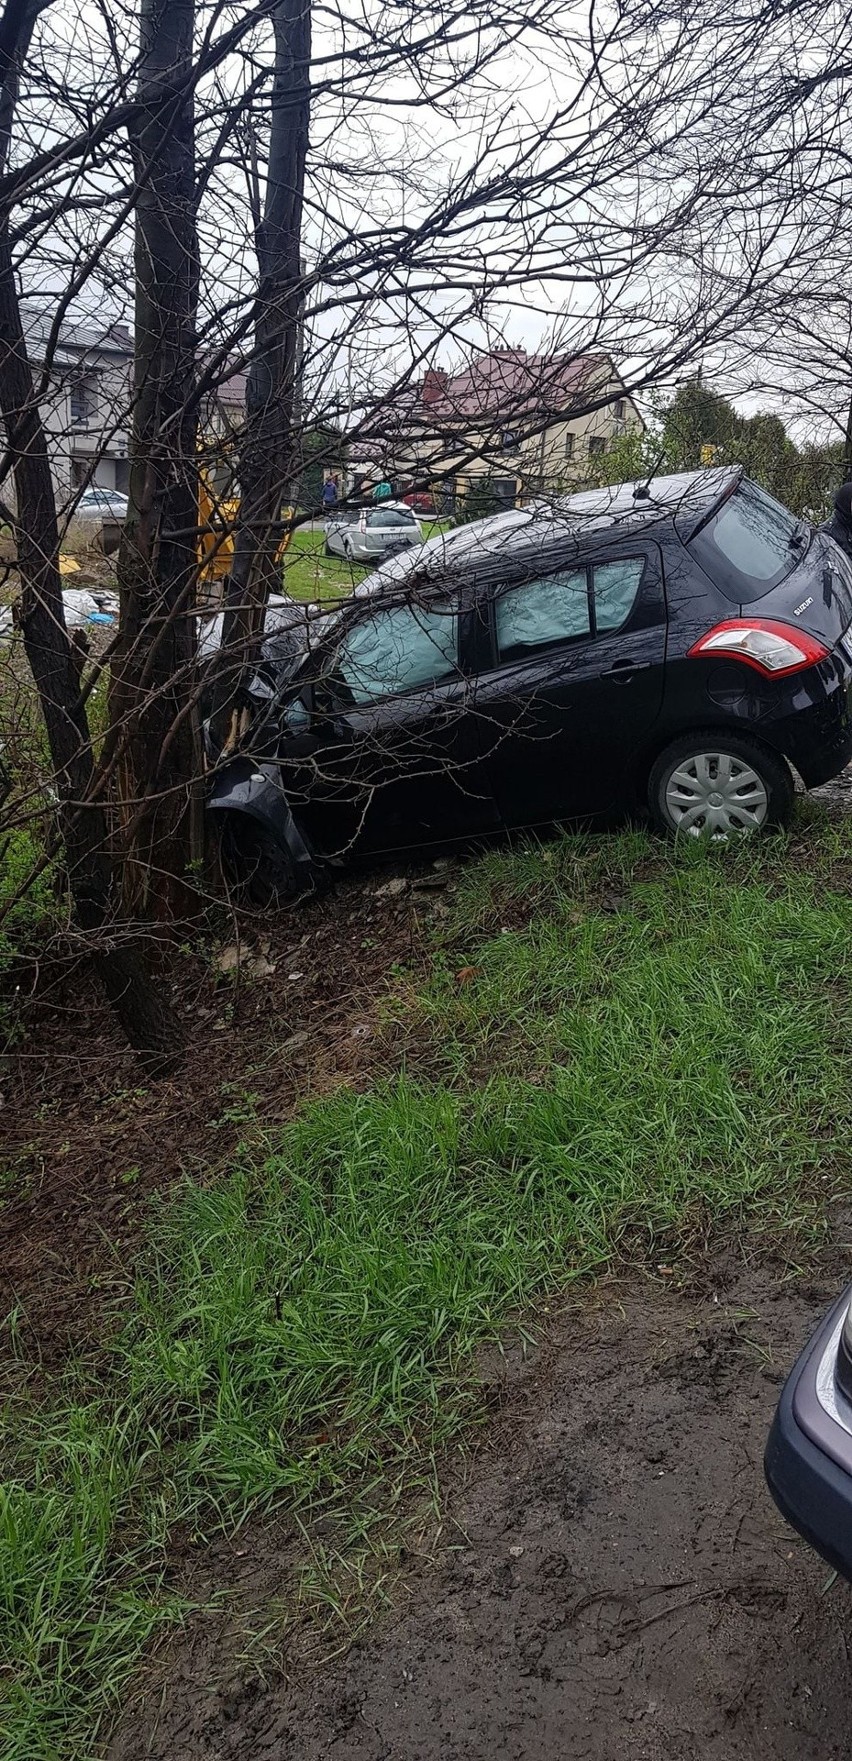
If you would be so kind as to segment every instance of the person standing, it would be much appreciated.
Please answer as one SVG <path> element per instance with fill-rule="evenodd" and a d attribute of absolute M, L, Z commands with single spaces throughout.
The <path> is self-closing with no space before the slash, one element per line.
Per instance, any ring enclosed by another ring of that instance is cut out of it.
<path fill-rule="evenodd" d="M 373 493 L 373 499 L 375 503 L 391 499 L 393 493 L 391 484 L 388 480 L 383 479 L 374 486 Z"/>
<path fill-rule="evenodd" d="M 329 513 L 333 511 L 338 502 L 338 493 L 336 481 L 332 475 L 324 480 L 322 491 L 322 500 L 324 512 Z"/>

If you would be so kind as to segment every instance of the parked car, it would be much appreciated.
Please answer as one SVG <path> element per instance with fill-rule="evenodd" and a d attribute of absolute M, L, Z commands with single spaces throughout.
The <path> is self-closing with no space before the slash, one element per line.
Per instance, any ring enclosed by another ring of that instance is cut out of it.
<path fill-rule="evenodd" d="M 820 1324 L 785 1384 L 769 1437 L 765 1458 L 765 1470 L 770 1490 L 785 1519 L 845 1578 L 852 1580 L 852 1285 Z"/>
<path fill-rule="evenodd" d="M 122 522 L 125 518 L 128 508 L 128 497 L 120 492 L 95 485 L 90 485 L 81 494 L 76 504 L 73 517 L 86 523 L 101 523 L 105 520 Z"/>
<path fill-rule="evenodd" d="M 422 531 L 415 513 L 401 502 L 387 501 L 376 507 L 337 510 L 325 521 L 326 554 L 341 556 L 352 562 L 375 563 L 422 542 Z"/>
<path fill-rule="evenodd" d="M 734 466 L 597 491 L 504 513 L 447 532 L 384 565 L 335 613 L 312 625 L 310 618 L 266 644 L 252 691 L 252 719 L 242 751 L 215 770 L 209 804 L 224 826 L 232 861 L 248 863 L 259 896 L 280 896 L 313 884 L 329 865 L 359 856 L 426 849 L 565 820 L 593 822 L 616 812 L 647 812 L 662 831 L 719 839 L 783 824 L 792 810 L 794 766 L 808 788 L 828 780 L 852 759 L 852 567 L 831 539 L 794 517 Z"/>
<path fill-rule="evenodd" d="M 431 492 L 426 490 L 408 492 L 402 496 L 404 504 L 419 513 L 424 513 L 430 516 L 435 516 L 435 501 Z"/>

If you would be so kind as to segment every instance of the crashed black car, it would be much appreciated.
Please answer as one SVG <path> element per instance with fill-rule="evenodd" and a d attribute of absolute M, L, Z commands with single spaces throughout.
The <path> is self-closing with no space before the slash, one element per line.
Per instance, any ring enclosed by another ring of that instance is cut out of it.
<path fill-rule="evenodd" d="M 317 620 L 295 606 L 288 626 L 266 642 L 251 693 L 251 715 L 239 750 L 212 759 L 209 808 L 221 824 L 224 855 L 258 898 L 286 897 L 313 887 L 332 866 L 379 854 L 422 851 L 566 820 L 593 822 L 617 812 L 647 812 L 661 830 L 716 839 L 782 824 L 792 809 L 794 768 L 808 788 L 836 775 L 852 759 L 852 566 L 831 538 L 799 520 L 733 467 L 620 486 L 500 514 L 444 534 L 383 565 L 335 614 Z"/>

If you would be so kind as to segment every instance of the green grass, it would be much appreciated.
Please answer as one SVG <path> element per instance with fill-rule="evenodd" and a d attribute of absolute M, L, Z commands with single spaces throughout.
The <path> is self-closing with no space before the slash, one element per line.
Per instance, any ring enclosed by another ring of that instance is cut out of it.
<path fill-rule="evenodd" d="M 6 1413 L 6 1480 L 0 1512 L 0 1714 L 8 1761 L 84 1761 L 151 1632 L 180 1612 L 161 1588 L 169 1532 L 177 1521 L 202 1535 L 238 1524 L 248 1512 L 284 1503 L 309 1542 L 321 1517 L 323 1550 L 381 1547 L 391 1515 L 414 1485 L 431 1482 L 436 1455 L 477 1416 L 476 1349 L 520 1315 L 534 1325 L 535 1299 L 612 1262 L 625 1245 L 672 1257 L 682 1242 L 725 1228 L 788 1238 L 792 1252 L 819 1233 L 824 1200 L 849 1185 L 852 1100 L 850 829 L 810 815 L 791 837 L 733 852 L 667 848 L 636 833 L 492 855 L 465 869 L 427 981 L 399 981 L 388 1000 L 389 1031 L 419 1058 L 363 1095 L 344 1089 L 311 1105 L 272 1138 L 250 1132 L 231 1172 L 208 1186 L 190 1182 L 156 1215 L 147 1259 L 123 1307 L 115 1343 L 96 1365 L 75 1364 L 45 1405 L 21 1398 Z M 322 1591 L 334 1603 L 334 1571 Z"/>
<path fill-rule="evenodd" d="M 0 1624 L 4 1669 L 0 1691 L 0 1728 L 4 1732 L 3 1760 L 64 1756 L 80 1758 L 90 1754 L 103 1720 L 115 1706 L 133 1663 L 161 1620 L 175 1617 L 175 1602 L 158 1592 L 149 1572 L 157 1549 L 149 1535 L 135 1534 L 131 1514 L 135 1504 L 143 1505 L 149 1528 L 157 1500 L 137 1497 L 146 1476 L 157 1485 L 157 1439 L 145 1437 L 139 1414 L 115 1401 L 112 1412 L 77 1398 L 32 1421 L 25 1439 L 9 1438 L 8 1478 L 0 1489 Z M 20 1471 L 14 1467 L 17 1442 L 24 1448 Z M 15 1408 L 6 1415 L 10 1428 L 15 1427 Z"/>
<path fill-rule="evenodd" d="M 43 948 L 52 931 L 58 929 L 64 921 L 63 901 L 57 882 L 57 863 L 50 862 L 18 900 L 17 894 L 26 884 L 42 856 L 43 848 L 38 834 L 44 828 L 36 821 L 32 827 L 18 827 L 6 833 L 0 832 L 0 928 L 0 1053 L 20 1031 L 17 1007 L 16 976 L 27 955 Z"/>
<path fill-rule="evenodd" d="M 333 601 L 351 593 L 354 585 L 364 572 L 357 568 L 353 570 L 343 559 L 324 555 L 324 532 L 300 529 L 294 532 L 285 554 L 282 568 L 283 590 L 295 598 L 309 602 Z"/>

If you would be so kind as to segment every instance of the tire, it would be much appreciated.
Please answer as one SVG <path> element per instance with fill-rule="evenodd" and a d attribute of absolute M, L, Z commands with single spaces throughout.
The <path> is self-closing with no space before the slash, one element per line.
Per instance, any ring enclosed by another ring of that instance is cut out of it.
<path fill-rule="evenodd" d="M 715 842 L 727 842 L 730 838 L 784 826 L 790 818 L 794 797 L 793 781 L 786 761 L 755 742 L 713 729 L 697 731 L 672 743 L 658 758 L 651 771 L 648 786 L 648 804 L 656 826 L 669 834 L 704 836 Z"/>
<path fill-rule="evenodd" d="M 292 857 L 260 822 L 241 812 L 228 812 L 220 834 L 220 851 L 223 873 L 232 892 L 239 902 L 269 909 L 278 909 L 292 902 L 300 891 Z"/>

